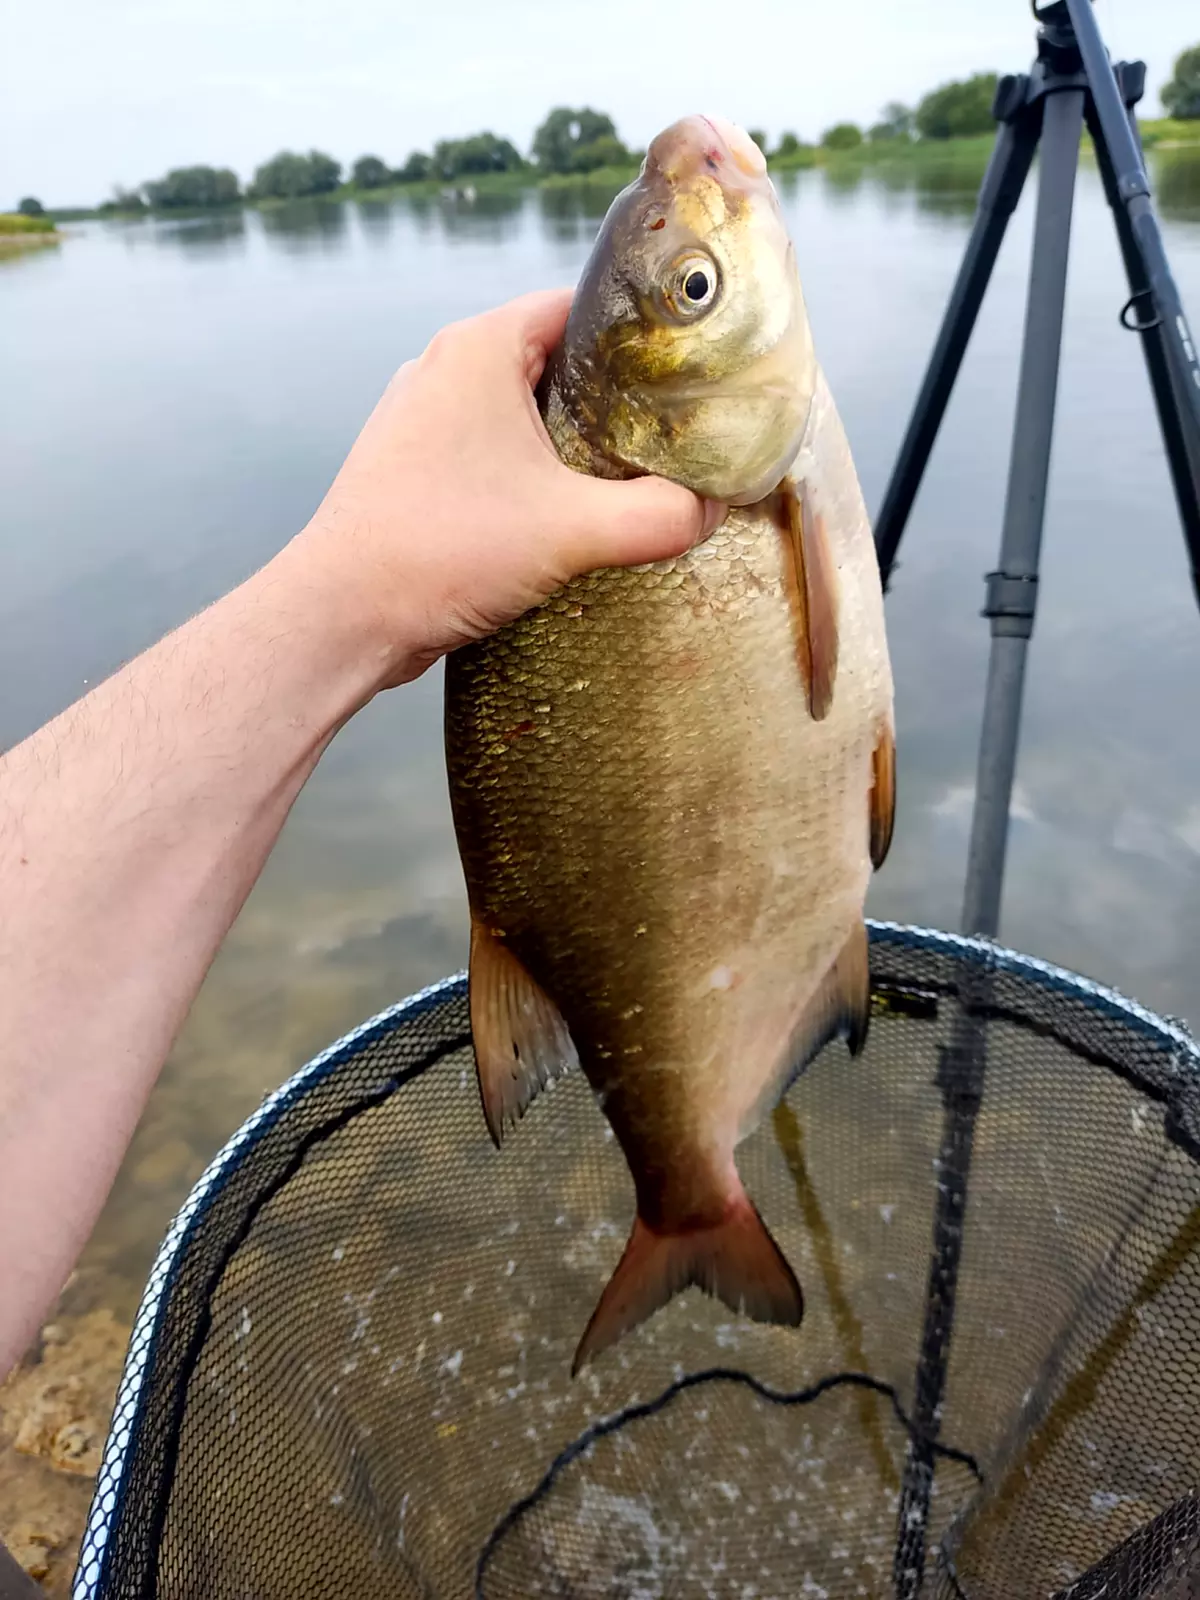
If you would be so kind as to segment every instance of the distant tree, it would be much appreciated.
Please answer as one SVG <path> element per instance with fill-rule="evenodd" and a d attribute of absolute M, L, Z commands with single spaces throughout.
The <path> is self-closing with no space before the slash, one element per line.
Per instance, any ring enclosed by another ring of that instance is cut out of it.
<path fill-rule="evenodd" d="M 631 155 L 616 136 L 603 135 L 583 145 L 574 152 L 572 171 L 584 173 L 601 168 L 627 166 L 631 161 Z"/>
<path fill-rule="evenodd" d="M 1200 44 L 1181 53 L 1175 63 L 1173 78 L 1165 85 L 1161 92 L 1162 103 L 1169 116 L 1184 120 L 1200 119 Z"/>
<path fill-rule="evenodd" d="M 822 136 L 821 143 L 827 149 L 834 151 L 843 151 L 859 147 L 863 142 L 862 130 L 854 123 L 845 122 L 837 124 L 827 130 Z"/>
<path fill-rule="evenodd" d="M 197 208 L 232 204 L 240 198 L 240 188 L 236 174 L 228 169 L 217 169 L 206 165 L 170 170 L 164 178 L 147 182 L 143 187 L 148 203 L 155 208 Z"/>
<path fill-rule="evenodd" d="M 407 158 L 404 165 L 393 174 L 397 180 L 403 183 L 425 181 L 433 176 L 434 170 L 432 158 L 424 152 L 414 151 Z"/>
<path fill-rule="evenodd" d="M 31 217 L 40 217 L 44 215 L 44 208 L 40 200 L 32 196 L 26 196 L 20 200 L 17 209 L 19 214 Z"/>
<path fill-rule="evenodd" d="M 147 211 L 147 203 L 141 192 L 136 190 L 127 190 L 118 185 L 114 187 L 112 199 L 101 203 L 98 209 L 101 214 L 124 213 L 141 213 Z"/>
<path fill-rule="evenodd" d="M 441 141 L 434 147 L 432 163 L 436 175 L 444 179 L 494 172 L 519 170 L 526 163 L 512 143 L 487 131 L 463 139 Z"/>
<path fill-rule="evenodd" d="M 576 110 L 566 107 L 558 107 L 551 111 L 533 137 L 532 155 L 539 168 L 548 173 L 566 173 L 589 170 L 602 165 L 621 164 L 629 160 L 629 154 L 620 143 L 612 117 L 587 107 Z M 597 144 L 601 146 L 600 152 L 584 153 Z"/>
<path fill-rule="evenodd" d="M 907 140 L 913 137 L 915 126 L 915 111 L 899 102 L 891 102 L 883 107 L 879 121 L 869 129 L 868 138 L 873 142 L 893 140 Z"/>
<path fill-rule="evenodd" d="M 915 126 L 921 137 L 929 139 L 945 139 L 983 134 L 993 131 L 995 125 L 992 110 L 998 80 L 995 72 L 977 74 L 966 80 L 950 82 L 934 90 L 922 99 L 915 113 Z"/>
<path fill-rule="evenodd" d="M 331 157 L 314 149 L 307 155 L 283 151 L 256 170 L 251 192 L 255 198 L 273 198 L 288 199 L 330 192 L 338 187 L 341 174 L 340 164 Z"/>
<path fill-rule="evenodd" d="M 367 155 L 360 158 L 354 163 L 351 180 L 356 188 L 368 190 L 383 187 L 391 181 L 392 175 L 390 170 L 380 158 L 372 155 Z"/>
<path fill-rule="evenodd" d="M 749 129 L 748 135 L 752 142 L 765 154 L 767 147 L 767 134 L 762 129 Z"/>
<path fill-rule="evenodd" d="M 790 131 L 785 131 L 781 136 L 775 155 L 779 157 L 787 157 L 795 155 L 801 147 L 801 143 L 796 134 Z"/>

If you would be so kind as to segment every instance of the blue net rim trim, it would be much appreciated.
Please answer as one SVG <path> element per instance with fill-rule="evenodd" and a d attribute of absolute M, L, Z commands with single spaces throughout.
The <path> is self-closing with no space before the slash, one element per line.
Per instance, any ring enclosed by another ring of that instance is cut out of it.
<path fill-rule="evenodd" d="M 137 1426 L 142 1390 L 150 1364 L 173 1270 L 208 1202 L 239 1164 L 294 1105 L 364 1047 L 434 1009 L 465 996 L 468 976 L 461 972 L 429 986 L 369 1019 L 312 1059 L 267 1098 L 210 1162 L 167 1230 L 152 1267 L 134 1325 L 72 1589 L 72 1600 L 101 1600 L 105 1550 L 121 1500 L 125 1468 Z M 986 940 L 897 923 L 867 920 L 871 947 L 919 950 L 956 958 L 983 971 L 1007 974 L 1088 1004 L 1092 1009 L 1133 1030 L 1172 1057 L 1174 1067 L 1200 1075 L 1200 1049 L 1186 1029 L 1105 986 L 1049 963 Z"/>

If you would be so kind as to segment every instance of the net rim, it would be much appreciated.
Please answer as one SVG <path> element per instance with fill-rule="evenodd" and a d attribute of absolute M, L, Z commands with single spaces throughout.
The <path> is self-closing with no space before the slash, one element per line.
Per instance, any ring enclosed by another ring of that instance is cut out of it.
<path fill-rule="evenodd" d="M 210 1161 L 170 1224 L 159 1247 L 134 1322 L 73 1584 L 71 1600 L 101 1600 L 105 1550 L 121 1501 L 130 1449 L 140 1415 L 142 1389 L 155 1351 L 157 1331 L 168 1302 L 167 1291 L 176 1264 L 211 1196 L 293 1105 L 368 1044 L 467 992 L 467 972 L 459 972 L 428 986 L 371 1017 L 308 1061 L 266 1098 Z M 1047 990 L 1081 999 L 1113 1020 L 1128 1025 L 1172 1054 L 1176 1065 L 1189 1067 L 1200 1079 L 1200 1048 L 1185 1028 L 1108 987 L 1049 962 L 1010 949 L 991 940 L 895 922 L 866 919 L 871 945 L 928 951 L 958 959 L 982 969 L 1026 979 Z"/>

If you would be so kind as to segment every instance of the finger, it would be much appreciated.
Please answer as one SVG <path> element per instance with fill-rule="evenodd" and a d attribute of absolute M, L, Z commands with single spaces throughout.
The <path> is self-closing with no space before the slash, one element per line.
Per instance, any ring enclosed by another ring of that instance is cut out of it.
<path fill-rule="evenodd" d="M 528 382 L 532 388 L 539 380 L 549 354 L 560 342 L 564 332 L 574 293 L 571 287 L 531 293 L 514 300 L 489 315 L 495 318 L 498 330 L 513 341 Z"/>
<path fill-rule="evenodd" d="M 719 502 L 707 500 L 678 485 L 654 476 L 619 482 L 577 477 L 580 512 L 573 542 L 580 572 L 607 565 L 624 566 L 666 559 L 680 555 L 710 535 L 724 519 L 728 508 Z"/>

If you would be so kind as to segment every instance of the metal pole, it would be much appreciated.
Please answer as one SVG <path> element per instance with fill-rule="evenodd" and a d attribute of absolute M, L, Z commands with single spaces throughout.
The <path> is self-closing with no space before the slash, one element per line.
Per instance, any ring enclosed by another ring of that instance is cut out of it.
<path fill-rule="evenodd" d="M 1026 651 L 1032 628 L 1057 387 L 1072 211 L 1085 100 L 1083 89 L 1073 88 L 1047 94 L 1042 128 L 1039 191 L 1022 360 L 999 571 L 989 576 L 987 607 L 993 638 L 982 733 L 963 919 L 966 933 L 994 936 L 998 929 L 1009 814 L 1018 741 Z M 913 1402 L 913 1426 L 901 1494 L 893 1577 L 896 1600 L 917 1600 L 924 1580 L 927 1526 L 934 1471 L 934 1447 L 940 1432 L 955 1316 L 974 1135 L 986 1068 L 986 1023 L 978 1012 L 987 1001 L 988 973 L 965 985 L 950 1042 L 941 1055 L 938 1082 L 945 1102 L 933 1226 L 934 1247 L 927 1290 L 925 1317 Z"/>
<path fill-rule="evenodd" d="M 985 702 L 963 916 L 964 932 L 992 937 L 997 934 L 1022 703 L 1026 652 L 1032 632 L 1056 400 L 1073 202 L 1085 98 L 1083 91 L 1069 90 L 1049 95 L 1045 106 L 1035 238 L 999 571 L 989 576 L 987 607 L 993 640 Z"/>
<path fill-rule="evenodd" d="M 982 183 L 972 230 L 934 349 L 876 524 L 875 537 L 883 587 L 888 590 L 897 551 L 943 418 L 1010 219 L 1022 193 L 1038 142 L 1041 109 L 1026 106 L 1030 80 L 1025 76 L 1005 78 L 998 87 L 995 114 L 1001 119 L 997 140 Z"/>

